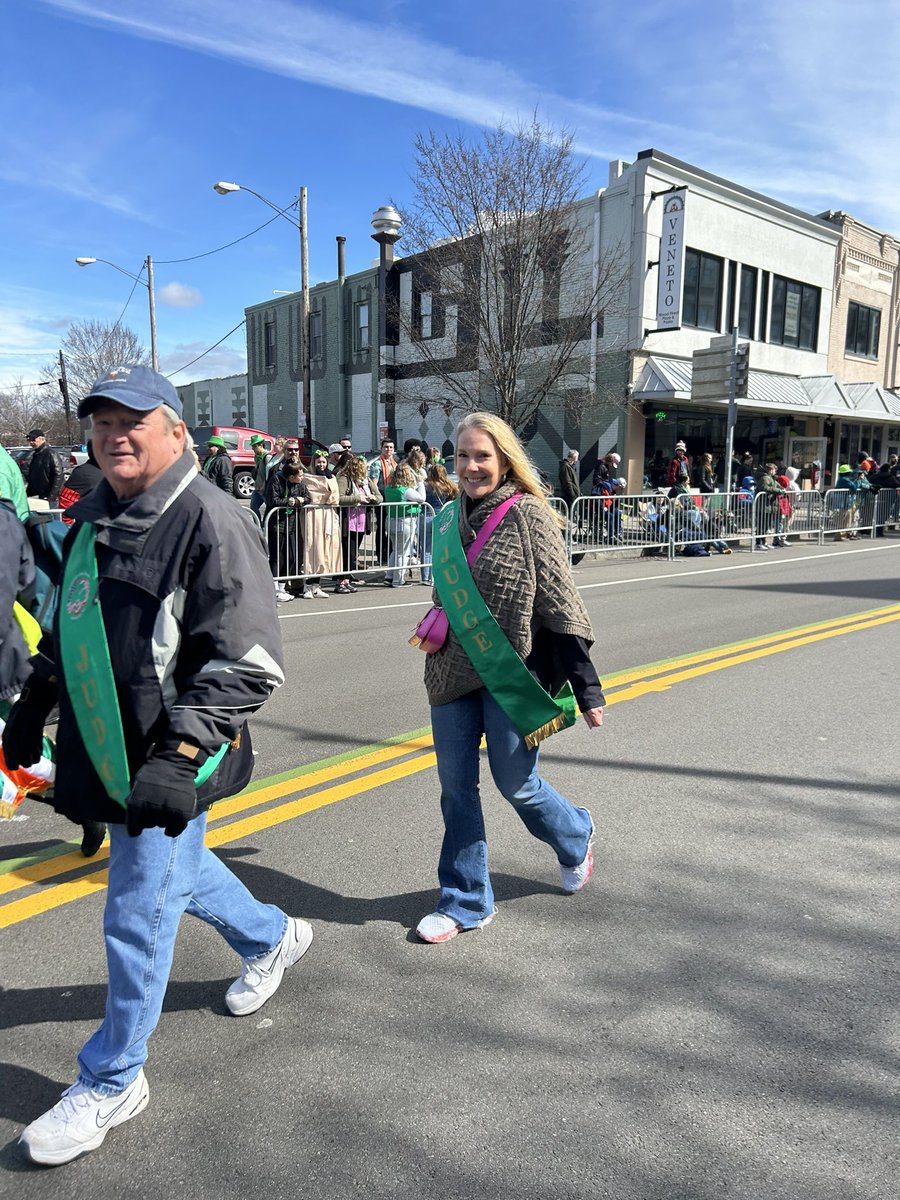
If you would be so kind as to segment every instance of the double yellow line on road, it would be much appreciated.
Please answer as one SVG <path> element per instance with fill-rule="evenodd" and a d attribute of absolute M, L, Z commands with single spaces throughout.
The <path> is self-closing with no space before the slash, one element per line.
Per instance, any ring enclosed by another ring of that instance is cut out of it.
<path fill-rule="evenodd" d="M 435 766 L 436 760 L 430 730 L 424 729 L 265 780 L 239 796 L 215 805 L 210 813 L 207 844 L 213 847 L 234 842 L 332 803 L 361 795 Z M 655 663 L 607 676 L 604 685 L 609 706 L 667 689 L 702 676 L 807 645 L 900 620 L 900 603 L 882 608 L 778 632 Z M 85 860 L 77 850 L 0 863 L 0 897 L 81 871 L 78 876 L 0 905 L 0 928 L 9 926 L 106 888 L 108 871 L 96 867 L 109 856 L 105 845 L 94 859 Z"/>

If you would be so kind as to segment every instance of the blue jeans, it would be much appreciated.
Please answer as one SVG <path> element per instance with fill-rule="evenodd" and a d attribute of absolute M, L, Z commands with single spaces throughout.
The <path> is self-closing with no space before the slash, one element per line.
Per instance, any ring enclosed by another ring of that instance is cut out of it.
<path fill-rule="evenodd" d="M 260 512 L 264 503 L 264 493 L 254 490 L 251 496 L 249 505 L 250 509 L 257 517 L 261 519 Z"/>
<path fill-rule="evenodd" d="M 104 1022 L 79 1053 L 80 1080 L 106 1095 L 122 1091 L 135 1079 L 147 1057 L 147 1042 L 158 1021 L 169 977 L 178 925 L 185 911 L 213 926 L 242 958 L 256 958 L 265 955 L 281 941 L 287 927 L 287 917 L 277 906 L 259 903 L 230 870 L 204 845 L 206 814 L 193 819 L 180 837 L 168 838 L 160 828 L 144 830 L 137 838 L 130 838 L 124 825 L 110 825 L 109 879 L 104 921 L 108 969 L 108 988 Z"/>
<path fill-rule="evenodd" d="M 441 792 L 441 805 L 445 831 L 437 872 L 442 893 L 437 909 L 465 927 L 474 926 L 494 912 L 494 899 L 488 870 L 487 851 L 479 786 L 479 747 L 482 734 L 486 735 L 489 765 L 496 788 L 513 805 L 529 832 L 552 847 L 560 864 L 569 867 L 579 865 L 587 854 L 592 825 L 589 810 L 572 805 L 538 775 L 538 749 L 531 749 L 487 690 L 483 688 L 430 710 Z"/>

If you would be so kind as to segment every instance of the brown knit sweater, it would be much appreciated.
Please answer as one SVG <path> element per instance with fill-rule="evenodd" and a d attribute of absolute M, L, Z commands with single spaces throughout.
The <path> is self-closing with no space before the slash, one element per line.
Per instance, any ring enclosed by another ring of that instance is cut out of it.
<path fill-rule="evenodd" d="M 523 660 L 529 656 L 535 631 L 542 626 L 557 633 L 578 635 L 591 644 L 593 635 L 589 617 L 572 578 L 561 533 L 548 504 L 528 494 L 507 513 L 482 550 L 471 569 L 474 580 L 491 613 Z M 484 685 L 455 636 L 450 629 L 443 649 L 425 657 L 425 684 L 431 706 L 448 703 Z M 469 546 L 492 510 L 517 490 L 513 484 L 504 484 L 468 511 L 464 495 L 459 501 L 459 528 L 464 549 Z"/>

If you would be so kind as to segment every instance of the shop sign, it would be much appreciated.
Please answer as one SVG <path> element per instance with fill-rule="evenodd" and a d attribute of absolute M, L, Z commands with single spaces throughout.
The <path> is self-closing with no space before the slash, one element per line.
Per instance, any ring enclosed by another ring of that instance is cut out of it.
<path fill-rule="evenodd" d="M 684 239 L 686 188 L 666 194 L 663 208 L 662 229 L 658 270 L 657 325 L 658 330 L 671 330 L 681 328 L 681 315 L 684 257 L 685 246 Z"/>

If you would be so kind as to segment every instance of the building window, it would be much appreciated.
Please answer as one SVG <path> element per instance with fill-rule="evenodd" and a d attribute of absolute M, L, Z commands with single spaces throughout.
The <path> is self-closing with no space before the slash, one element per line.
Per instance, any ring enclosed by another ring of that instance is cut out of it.
<path fill-rule="evenodd" d="M 845 344 L 845 353 L 873 359 L 878 359 L 880 324 L 880 310 L 865 306 L 851 301 L 848 308 L 848 317 Z"/>
<path fill-rule="evenodd" d="M 418 336 L 423 339 L 432 337 L 432 322 L 433 296 L 431 291 L 423 291 L 418 294 Z"/>
<path fill-rule="evenodd" d="M 264 357 L 265 370 L 274 370 L 276 367 L 276 329 L 275 320 L 265 322 L 264 331 L 265 343 Z"/>
<path fill-rule="evenodd" d="M 369 337 L 369 302 L 360 302 L 355 305 L 355 350 L 360 351 L 365 351 L 369 349 L 370 342 Z"/>
<path fill-rule="evenodd" d="M 323 348 L 322 345 L 322 316 L 321 312 L 317 311 L 309 314 L 309 333 L 310 359 L 318 359 L 322 357 Z"/>
<path fill-rule="evenodd" d="M 738 327 L 740 336 L 749 339 L 753 338 L 754 326 L 754 320 L 756 309 L 757 271 L 754 267 L 742 266 L 740 275 L 739 314 Z"/>
<path fill-rule="evenodd" d="M 683 300 L 683 324 L 701 329 L 718 330 L 720 326 L 723 265 L 722 259 L 688 249 L 685 258 L 685 276 Z"/>
<path fill-rule="evenodd" d="M 774 276 L 772 283 L 772 297 L 769 342 L 814 351 L 817 347 L 820 289 L 794 280 Z"/>

